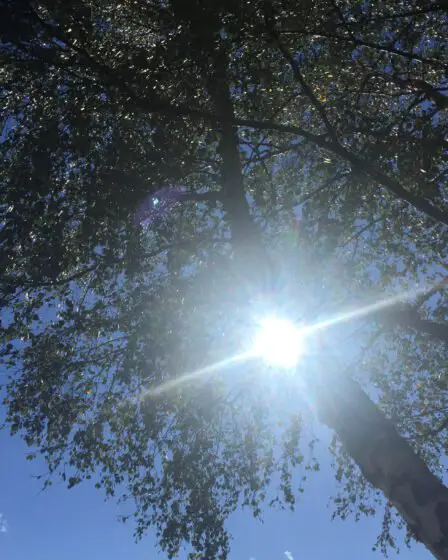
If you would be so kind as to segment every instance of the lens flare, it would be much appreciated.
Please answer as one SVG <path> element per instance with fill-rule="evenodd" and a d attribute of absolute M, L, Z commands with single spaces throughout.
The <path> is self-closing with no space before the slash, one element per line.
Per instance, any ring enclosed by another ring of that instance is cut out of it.
<path fill-rule="evenodd" d="M 179 387 L 184 384 L 191 381 L 221 372 L 227 367 L 246 360 L 252 357 L 250 353 L 241 353 L 241 354 L 234 356 L 190 373 L 186 373 L 179 377 L 169 381 L 157 387 L 145 390 L 140 397 L 140 400 L 144 400 L 147 397 L 161 395 Z"/>
<path fill-rule="evenodd" d="M 303 347 L 303 332 L 292 322 L 286 319 L 274 317 L 267 317 L 260 322 L 260 328 L 253 345 L 253 355 L 261 358 L 271 365 L 280 366 L 286 368 L 291 368 L 297 364 L 302 353 Z"/>
<path fill-rule="evenodd" d="M 336 325 L 369 315 L 420 295 L 430 294 L 435 288 L 439 289 L 448 285 L 448 279 L 444 279 L 433 286 L 419 287 L 350 311 L 344 312 L 317 323 L 306 326 L 299 327 L 287 319 L 275 317 L 268 317 L 259 322 L 259 330 L 252 346 L 249 351 L 229 358 L 193 372 L 183 374 L 175 379 L 166 382 L 156 387 L 150 388 L 144 391 L 139 398 L 143 401 L 146 397 L 159 395 L 167 393 L 187 382 L 195 381 L 206 376 L 216 375 L 231 365 L 258 357 L 273 365 L 280 366 L 293 370 L 303 353 L 305 339 L 320 331 L 328 329 Z"/>

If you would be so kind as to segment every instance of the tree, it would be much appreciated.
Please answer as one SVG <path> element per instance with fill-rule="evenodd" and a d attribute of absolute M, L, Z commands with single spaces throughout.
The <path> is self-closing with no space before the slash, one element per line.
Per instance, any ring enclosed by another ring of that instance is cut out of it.
<path fill-rule="evenodd" d="M 290 413 L 283 394 L 302 381 L 287 379 L 277 391 L 256 362 L 234 364 L 225 375 L 196 377 L 194 383 L 174 383 L 182 374 L 237 355 L 250 334 L 252 317 L 262 309 L 281 306 L 307 323 L 393 290 L 406 289 L 423 277 L 433 289 L 410 302 L 360 319 L 344 333 L 367 347 L 346 376 L 342 371 L 307 379 L 323 419 L 339 436 L 333 446 L 343 493 L 336 498 L 336 514 L 373 512 L 376 486 L 402 514 L 411 534 L 423 541 L 439 559 L 444 557 L 446 490 L 435 476 L 446 445 L 446 291 L 439 280 L 447 264 L 446 147 L 446 68 L 443 7 L 437 3 L 398 1 L 379 6 L 352 2 L 258 1 L 242 5 L 238 2 L 121 2 L 119 10 L 105 2 L 2 2 L 2 52 L 3 144 L 1 256 L 3 274 L 0 293 L 4 314 L 2 358 L 11 371 L 7 386 L 8 426 L 48 461 L 50 474 L 63 477 L 70 487 L 94 475 L 109 496 L 122 493 L 136 502 L 137 535 L 155 525 L 161 546 L 173 557 L 185 542 L 203 557 L 226 557 L 229 545 L 224 519 L 240 505 L 249 506 L 258 517 L 270 481 L 280 476 L 279 503 L 293 507 L 297 499 L 296 465 L 305 461 L 302 447 L 308 443 L 302 414 Z M 330 335 L 321 334 L 311 366 L 324 372 L 334 360 Z M 380 547 L 393 543 L 389 531 L 390 509 L 387 505 Z M 351 420 L 360 398 L 365 425 Z M 418 490 L 424 484 L 430 503 L 419 507 Z M 149 227 L 135 223 L 145 213 Z M 167 382 L 171 391 L 154 391 Z M 312 457 L 307 470 L 319 468 Z"/>

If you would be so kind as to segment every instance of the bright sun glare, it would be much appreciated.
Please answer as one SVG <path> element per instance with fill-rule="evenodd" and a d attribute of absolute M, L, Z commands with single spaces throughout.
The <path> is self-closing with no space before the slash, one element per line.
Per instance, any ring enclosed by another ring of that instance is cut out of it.
<path fill-rule="evenodd" d="M 368 315 L 373 312 L 390 306 L 421 294 L 431 293 L 432 286 L 417 288 L 348 312 L 342 313 L 314 324 L 299 328 L 293 322 L 283 318 L 273 317 L 267 317 L 259 322 L 259 329 L 252 346 L 248 351 L 226 359 L 189 373 L 184 374 L 155 387 L 147 389 L 139 398 L 144 399 L 149 396 L 167 393 L 184 383 L 194 381 L 206 375 L 216 374 L 232 364 L 242 362 L 254 357 L 258 357 L 273 365 L 291 369 L 297 364 L 303 353 L 305 338 L 310 336 L 314 333 L 351 320 Z M 448 280 L 444 280 L 436 286 L 448 285 Z"/>
<path fill-rule="evenodd" d="M 283 367 L 290 368 L 298 363 L 303 347 L 303 334 L 300 329 L 287 319 L 272 317 L 263 319 L 260 323 L 260 327 L 254 342 L 253 349 L 253 354 L 263 359 L 269 364 Z"/>

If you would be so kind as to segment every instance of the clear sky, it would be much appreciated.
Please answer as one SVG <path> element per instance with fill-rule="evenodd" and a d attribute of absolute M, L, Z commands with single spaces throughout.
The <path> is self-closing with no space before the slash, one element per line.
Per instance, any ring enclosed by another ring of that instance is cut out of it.
<path fill-rule="evenodd" d="M 87 483 L 70 490 L 59 484 L 41 493 L 41 482 L 30 476 L 45 473 L 43 466 L 36 461 L 30 463 L 25 460 L 26 448 L 19 438 L 10 438 L 5 432 L 0 432 L 1 459 L 0 464 L 0 560 L 137 560 L 166 559 L 165 555 L 158 552 L 150 535 L 138 543 L 134 543 L 131 525 L 121 525 L 116 518 L 120 510 L 113 501 L 104 502 L 102 493 Z M 315 475 L 295 513 L 274 511 L 267 511 L 263 525 L 253 520 L 248 512 L 237 513 L 229 520 L 229 528 L 234 537 L 230 560 L 326 560 L 330 557 L 334 560 L 382 559 L 381 553 L 370 552 L 379 528 L 380 520 L 361 520 L 358 524 L 351 521 L 331 521 L 331 512 L 327 505 L 329 497 L 336 487 L 330 472 L 325 471 Z M 409 551 L 405 547 L 399 556 L 401 560 L 428 560 L 433 557 L 418 544 Z M 398 558 L 395 553 L 388 558 Z"/>

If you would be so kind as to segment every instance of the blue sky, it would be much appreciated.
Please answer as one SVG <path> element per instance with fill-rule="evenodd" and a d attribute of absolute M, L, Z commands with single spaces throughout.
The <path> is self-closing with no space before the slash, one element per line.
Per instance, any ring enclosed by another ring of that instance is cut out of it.
<path fill-rule="evenodd" d="M 31 476 L 44 473 L 44 467 L 36 461 L 30 463 L 25 460 L 26 446 L 17 438 L 11 438 L 4 432 L 0 432 L 2 459 L 0 463 L 0 560 L 100 560 L 137 560 L 166 559 L 165 555 L 158 552 L 150 535 L 135 545 L 132 534 L 132 526 L 119 524 L 116 515 L 122 511 L 113 501 L 104 501 L 101 492 L 86 483 L 69 491 L 60 483 L 40 493 L 41 483 Z M 263 525 L 253 520 L 248 512 L 237 513 L 229 520 L 229 528 L 234 537 L 230 560 L 314 560 L 327 559 L 330 554 L 332 560 L 382 559 L 381 553 L 370 552 L 379 528 L 380 519 L 363 520 L 358 523 L 350 521 L 330 521 L 331 512 L 327 505 L 329 496 L 335 491 L 335 483 L 330 472 L 317 473 L 307 487 L 302 501 L 295 513 L 274 511 L 267 511 Z M 433 557 L 420 545 L 414 545 L 412 550 L 403 549 L 399 556 L 400 560 L 428 560 Z M 398 558 L 395 553 L 388 558 Z"/>

